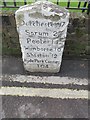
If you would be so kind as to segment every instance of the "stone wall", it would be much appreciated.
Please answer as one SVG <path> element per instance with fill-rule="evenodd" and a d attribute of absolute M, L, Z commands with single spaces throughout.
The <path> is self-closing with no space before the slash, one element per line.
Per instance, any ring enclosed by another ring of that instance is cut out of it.
<path fill-rule="evenodd" d="M 64 56 L 73 57 L 71 56 L 79 57 L 77 56 L 84 57 L 89 57 L 90 53 L 90 47 L 89 45 L 90 41 L 88 35 L 88 19 L 89 19 L 87 15 L 80 13 L 70 13 L 70 22 L 68 27 L 68 31 L 67 38 L 64 51 Z M 18 34 L 16 29 L 16 25 L 15 20 L 14 13 L 4 13 L 6 14 L 1 14 L 0 16 L 2 19 L 2 28 L 0 26 L 0 32 L 1 30 L 2 29 L 2 54 L 4 55 L 8 55 L 21 56 L 21 52 L 20 47 Z"/>

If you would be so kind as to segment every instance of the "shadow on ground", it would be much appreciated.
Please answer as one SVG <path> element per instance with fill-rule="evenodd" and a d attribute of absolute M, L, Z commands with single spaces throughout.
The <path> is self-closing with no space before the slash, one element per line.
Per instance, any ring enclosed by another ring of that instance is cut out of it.
<path fill-rule="evenodd" d="M 63 59 L 62 62 L 61 68 L 59 73 L 54 74 L 48 73 L 30 73 L 24 70 L 22 59 L 20 58 L 4 56 L 2 59 L 2 73 L 5 74 L 17 74 L 26 75 L 24 74 L 29 75 L 34 75 L 39 76 L 37 75 L 42 76 L 55 76 L 68 77 L 83 78 L 88 78 L 88 60 L 84 60 L 76 59 L 78 60 L 74 59 Z"/>

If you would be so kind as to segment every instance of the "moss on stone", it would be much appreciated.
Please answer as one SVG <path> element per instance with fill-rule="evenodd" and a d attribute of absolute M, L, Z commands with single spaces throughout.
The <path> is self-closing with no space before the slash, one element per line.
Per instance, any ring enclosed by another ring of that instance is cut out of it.
<path fill-rule="evenodd" d="M 12 48 L 2 47 L 2 55 L 8 55 L 17 56 L 21 56 L 21 51 L 18 47 L 18 49 L 16 48 Z"/>
<path fill-rule="evenodd" d="M 82 29 L 78 28 L 76 28 L 75 32 L 77 37 L 80 37 L 85 34 Z"/>

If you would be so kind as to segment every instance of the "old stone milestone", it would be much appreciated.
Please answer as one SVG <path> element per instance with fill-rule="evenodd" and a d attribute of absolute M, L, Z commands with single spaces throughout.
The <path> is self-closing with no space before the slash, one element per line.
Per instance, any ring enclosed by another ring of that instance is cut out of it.
<path fill-rule="evenodd" d="M 25 69 L 26 70 L 32 72 L 50 72 L 54 73 L 59 72 L 62 59 L 62 56 L 65 42 L 66 38 L 67 31 L 67 27 L 69 20 L 69 14 L 67 10 L 50 2 L 46 1 L 39 1 L 30 5 L 26 5 L 21 7 L 16 11 L 15 15 L 17 27 L 17 30 L 19 34 L 19 39 L 21 47 L 23 61 Z"/>

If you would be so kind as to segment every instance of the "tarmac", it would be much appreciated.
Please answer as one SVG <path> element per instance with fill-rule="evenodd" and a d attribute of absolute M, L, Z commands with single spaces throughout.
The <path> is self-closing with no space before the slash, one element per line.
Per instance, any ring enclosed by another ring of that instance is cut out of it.
<path fill-rule="evenodd" d="M 88 64 L 88 60 L 86 59 L 83 60 L 79 59 L 67 59 L 63 58 L 61 67 L 60 72 L 55 74 L 43 73 L 28 73 L 28 72 L 24 70 L 22 59 L 20 58 L 4 56 L 2 59 L 2 74 L 0 78 L 0 80 L 2 83 L 2 87 L 0 91 L 0 92 L 2 103 L 1 118 L 73 118 L 88 118 L 88 71 L 89 73 Z"/>

